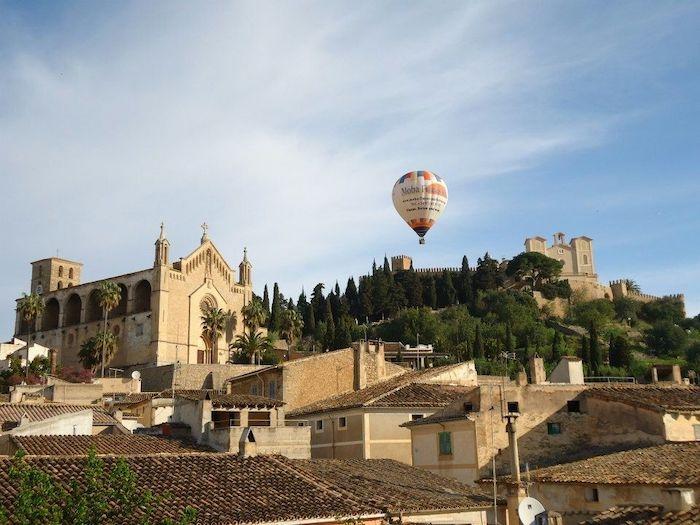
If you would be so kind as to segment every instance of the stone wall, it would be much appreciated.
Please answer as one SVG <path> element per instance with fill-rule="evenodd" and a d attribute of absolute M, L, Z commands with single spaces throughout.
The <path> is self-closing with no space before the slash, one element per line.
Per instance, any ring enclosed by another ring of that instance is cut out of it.
<path fill-rule="evenodd" d="M 182 364 L 177 365 L 175 389 L 223 389 L 227 379 L 256 370 L 268 367 L 260 365 L 199 364 L 198 364 Z M 140 368 L 142 387 L 143 392 L 157 392 L 173 388 L 173 372 L 175 365 L 169 364 L 154 367 Z"/>

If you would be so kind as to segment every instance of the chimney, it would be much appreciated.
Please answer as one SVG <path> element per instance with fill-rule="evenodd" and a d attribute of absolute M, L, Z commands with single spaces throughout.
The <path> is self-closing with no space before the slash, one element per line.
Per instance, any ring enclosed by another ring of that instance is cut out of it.
<path fill-rule="evenodd" d="M 57 372 L 57 350 L 54 348 L 50 348 L 49 350 L 49 354 L 50 374 L 54 376 L 55 376 Z"/>
<path fill-rule="evenodd" d="M 688 510 L 695 505 L 695 498 L 693 489 L 689 488 L 677 488 L 673 487 L 664 491 L 664 510 L 669 511 L 680 512 Z"/>
<path fill-rule="evenodd" d="M 369 345 L 368 341 L 361 341 L 352 343 L 353 353 L 353 389 L 356 391 L 365 387 L 366 385 L 365 354 L 367 352 Z"/>
<path fill-rule="evenodd" d="M 546 382 L 546 377 L 543 359 L 537 355 L 533 355 L 530 359 L 530 376 L 532 384 L 542 384 Z"/>
<path fill-rule="evenodd" d="M 375 358 L 377 374 L 377 378 L 380 380 L 386 377 L 386 370 L 385 363 L 386 365 L 384 347 L 384 342 L 380 340 L 381 341 L 376 342 L 375 349 Z"/>

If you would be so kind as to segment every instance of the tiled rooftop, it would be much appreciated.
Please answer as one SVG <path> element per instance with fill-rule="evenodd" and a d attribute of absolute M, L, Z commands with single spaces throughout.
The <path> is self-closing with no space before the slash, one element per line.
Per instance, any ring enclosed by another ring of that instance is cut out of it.
<path fill-rule="evenodd" d="M 93 410 L 93 423 L 96 425 L 115 425 L 119 423 L 103 408 L 95 405 L 82 405 L 55 403 L 0 403 L 0 423 L 9 422 L 19 422 L 25 413 L 31 422 L 40 421 L 49 418 L 60 415 L 78 412 L 88 409 Z"/>
<path fill-rule="evenodd" d="M 143 454 L 186 453 L 207 451 L 206 447 L 199 446 L 191 442 L 146 435 L 116 434 L 101 434 L 97 435 L 74 436 L 70 435 L 32 436 L 11 436 L 10 438 L 14 445 L 28 455 L 69 456 L 86 456 L 93 446 L 98 455 L 118 455 L 122 456 Z"/>
<path fill-rule="evenodd" d="M 266 407 L 270 408 L 282 406 L 284 402 L 275 399 L 259 396 L 240 394 L 226 394 L 214 391 L 198 391 L 184 392 L 176 391 L 176 396 L 193 401 L 209 399 L 215 407 L 228 407 L 232 408 L 239 407 Z"/>
<path fill-rule="evenodd" d="M 382 516 L 387 512 L 489 507 L 490 498 L 479 490 L 391 460 L 291 460 L 278 456 L 262 456 L 243 458 L 230 454 L 195 453 L 183 455 L 152 455 L 130 456 L 124 458 L 135 474 L 140 488 L 149 489 L 156 495 L 170 494 L 157 507 L 153 520 L 174 519 L 188 505 L 197 509 L 197 523 L 220 525 L 314 519 L 333 520 L 350 516 Z M 26 457 L 28 463 L 46 472 L 66 485 L 73 480 L 82 480 L 80 474 L 85 465 L 85 457 L 41 457 Z M 11 511 L 17 488 L 8 479 L 11 459 L 0 460 L 0 505 Z M 112 468 L 118 458 L 105 455 L 104 460 L 107 468 Z M 139 517 L 131 516 L 127 524 Z"/>
<path fill-rule="evenodd" d="M 424 382 L 431 377 L 447 370 L 452 366 L 408 372 L 362 389 L 338 395 L 300 408 L 289 413 L 289 417 L 297 417 L 315 413 L 366 406 L 379 407 L 444 407 L 476 387 L 472 386 L 457 386 Z"/>
<path fill-rule="evenodd" d="M 695 525 L 700 523 L 700 506 L 696 506 L 686 511 L 664 511 L 663 507 L 651 505 L 649 506 L 633 506 L 613 507 L 581 523 L 580 525 Z"/>
<path fill-rule="evenodd" d="M 700 411 L 700 387 L 676 385 L 672 386 L 648 385 L 609 385 L 593 387 L 587 390 L 585 395 L 611 401 L 616 401 L 649 408 L 671 411 Z"/>
<path fill-rule="evenodd" d="M 686 442 L 684 443 L 670 443 L 596 456 L 583 460 L 566 463 L 535 470 L 530 472 L 531 480 L 539 482 L 612 484 L 630 484 L 676 486 L 700 486 L 700 450 L 700 442 Z"/>

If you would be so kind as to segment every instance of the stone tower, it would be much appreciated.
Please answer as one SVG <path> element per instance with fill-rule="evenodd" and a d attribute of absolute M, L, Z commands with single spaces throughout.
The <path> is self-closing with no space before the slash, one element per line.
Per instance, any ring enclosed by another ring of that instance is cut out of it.
<path fill-rule="evenodd" d="M 80 279 L 82 264 L 77 262 L 55 257 L 53 257 L 32 262 L 31 293 L 35 293 L 40 294 L 60 289 L 74 286 L 80 284 Z"/>
<path fill-rule="evenodd" d="M 244 252 L 243 259 L 239 266 L 239 284 L 246 286 L 250 286 L 252 283 L 252 266 L 248 259 L 247 254 L 247 248 L 244 248 Z"/>

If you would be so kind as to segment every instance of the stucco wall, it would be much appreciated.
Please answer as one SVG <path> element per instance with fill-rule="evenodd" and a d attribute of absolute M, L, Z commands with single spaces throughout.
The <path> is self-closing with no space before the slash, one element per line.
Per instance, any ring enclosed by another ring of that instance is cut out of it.
<path fill-rule="evenodd" d="M 700 417 L 696 414 L 663 414 L 663 421 L 665 428 L 665 432 L 666 440 L 671 441 L 694 441 L 698 439 L 695 434 L 694 426 L 700 426 Z"/>
<path fill-rule="evenodd" d="M 24 436 L 51 435 L 89 435 L 93 434 L 93 412 L 90 408 L 82 411 L 59 415 L 39 421 L 27 423 L 9 431 L 9 434 Z"/>
<path fill-rule="evenodd" d="M 475 422 L 466 419 L 456 421 L 449 421 L 439 425 L 420 425 L 413 428 L 412 433 L 412 451 L 413 465 L 430 471 L 440 475 L 450 477 L 466 483 L 473 483 L 478 477 L 478 471 L 475 435 Z M 439 455 L 438 432 L 447 431 L 451 433 L 452 441 L 452 455 Z"/>

